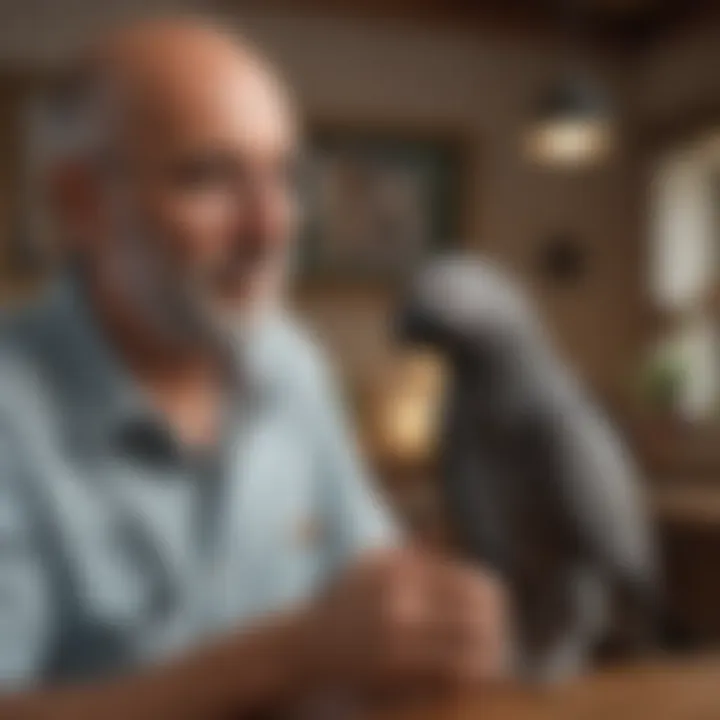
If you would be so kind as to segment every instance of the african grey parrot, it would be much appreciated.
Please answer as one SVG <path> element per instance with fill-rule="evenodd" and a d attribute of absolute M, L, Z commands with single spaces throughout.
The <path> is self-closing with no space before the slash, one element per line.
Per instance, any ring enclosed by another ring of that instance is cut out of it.
<path fill-rule="evenodd" d="M 399 332 L 403 341 L 432 347 L 446 356 L 452 378 L 445 403 L 441 444 L 441 491 L 450 522 L 464 551 L 500 572 L 508 584 L 515 613 L 518 670 L 530 677 L 550 679 L 580 670 L 613 624 L 618 607 L 637 624 L 650 620 L 657 604 L 658 579 L 652 534 L 630 459 L 609 424 L 553 352 L 526 299 L 500 270 L 474 257 L 459 255 L 435 260 L 418 273 L 399 312 Z"/>

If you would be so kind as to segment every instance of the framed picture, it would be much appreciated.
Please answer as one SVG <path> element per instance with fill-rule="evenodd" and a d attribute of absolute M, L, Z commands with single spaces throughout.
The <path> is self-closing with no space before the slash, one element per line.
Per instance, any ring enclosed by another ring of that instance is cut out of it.
<path fill-rule="evenodd" d="M 461 235 L 464 210 L 464 147 L 457 137 L 435 133 L 338 126 L 319 128 L 311 135 L 308 215 L 305 234 L 301 245 L 306 276 L 312 279 L 371 280 L 396 278 L 436 250 L 453 245 Z"/>

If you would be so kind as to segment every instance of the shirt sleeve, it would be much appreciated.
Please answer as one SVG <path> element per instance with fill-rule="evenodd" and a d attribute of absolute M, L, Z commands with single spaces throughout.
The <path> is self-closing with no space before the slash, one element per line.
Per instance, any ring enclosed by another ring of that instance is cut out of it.
<path fill-rule="evenodd" d="M 29 506 L 24 500 L 23 476 L 18 463 L 18 445 L 4 423 L 0 423 L 0 692 L 30 683 L 39 679 L 47 656 L 50 631 L 50 602 L 46 576 L 35 541 Z"/>
<path fill-rule="evenodd" d="M 400 541 L 400 533 L 387 505 L 369 474 L 361 457 L 338 386 L 329 372 L 325 372 L 321 394 L 320 441 L 320 452 L 329 536 L 334 567 L 346 565 L 350 560 L 368 550 L 397 545 Z"/>

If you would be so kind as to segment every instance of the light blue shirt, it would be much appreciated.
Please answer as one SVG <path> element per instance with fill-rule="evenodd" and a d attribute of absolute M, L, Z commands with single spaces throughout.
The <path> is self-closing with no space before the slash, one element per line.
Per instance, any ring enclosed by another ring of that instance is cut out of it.
<path fill-rule="evenodd" d="M 167 657 L 262 615 L 292 606 L 314 594 L 331 574 L 364 549 L 392 542 L 393 526 L 369 486 L 354 450 L 330 381 L 314 345 L 289 322 L 275 322 L 241 353 L 247 390 L 232 400 L 226 441 L 216 457 L 192 457 L 149 406 L 107 347 L 78 286 L 64 281 L 34 306 L 6 318 L 0 331 L 0 684 L 35 683 L 111 673 Z"/>

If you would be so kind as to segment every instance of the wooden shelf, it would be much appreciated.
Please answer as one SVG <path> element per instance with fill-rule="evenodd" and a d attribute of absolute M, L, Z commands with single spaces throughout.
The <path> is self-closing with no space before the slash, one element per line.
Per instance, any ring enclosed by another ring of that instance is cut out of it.
<path fill-rule="evenodd" d="M 715 483 L 695 483 L 678 479 L 673 482 L 668 482 L 650 491 L 650 495 L 653 508 L 659 521 L 668 523 L 695 526 L 699 528 L 716 528 L 720 531 L 720 479 Z"/>

